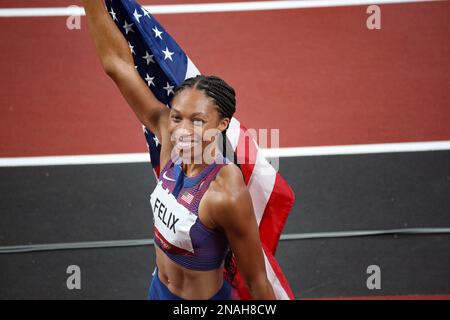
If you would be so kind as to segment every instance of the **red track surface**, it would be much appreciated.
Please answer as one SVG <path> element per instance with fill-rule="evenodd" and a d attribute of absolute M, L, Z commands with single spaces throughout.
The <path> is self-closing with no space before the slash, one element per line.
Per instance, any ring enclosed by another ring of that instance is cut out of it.
<path fill-rule="evenodd" d="M 329 298 L 307 299 L 301 299 L 304 300 L 450 300 L 450 295 L 396 295 L 392 296 L 370 296 L 362 297 L 364 296 L 358 297 L 343 297 Z"/>
<path fill-rule="evenodd" d="M 450 140 L 450 1 L 402 5 L 382 5 L 382 30 L 371 31 L 366 28 L 366 7 L 333 8 L 229 13 L 211 13 L 156 16 L 187 52 L 203 73 L 220 75 L 235 87 L 238 95 L 238 118 L 249 128 L 280 128 L 281 146 L 300 146 L 443 140 Z M 2 89 L 0 100 L 0 156 L 19 156 L 146 152 L 145 142 L 139 125 L 111 81 L 102 72 L 83 18 L 81 31 L 68 31 L 65 26 L 65 17 L 52 18 L 0 18 Z M 33 1 L 33 5 L 64 5 L 68 1 Z M 6 1 L 2 5 L 22 6 L 23 2 Z"/>

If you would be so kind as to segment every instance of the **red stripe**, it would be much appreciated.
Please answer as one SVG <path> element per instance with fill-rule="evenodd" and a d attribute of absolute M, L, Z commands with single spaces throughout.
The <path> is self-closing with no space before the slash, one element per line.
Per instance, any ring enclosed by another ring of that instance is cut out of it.
<path fill-rule="evenodd" d="M 263 245 L 263 249 L 270 264 L 278 280 L 286 293 L 291 300 L 295 299 L 294 295 L 291 288 L 278 263 L 267 247 L 264 246 L 264 243 Z"/>
<path fill-rule="evenodd" d="M 159 180 L 160 170 L 160 165 L 155 165 L 157 166 L 153 167 L 153 170 L 157 180 Z"/>
<path fill-rule="evenodd" d="M 274 255 L 282 231 L 284 227 L 287 218 L 295 200 L 295 196 L 292 190 L 285 180 L 277 172 L 274 188 L 268 201 L 260 223 L 260 230 L 261 240 L 271 251 Z M 242 124 L 241 127 L 238 143 L 236 150 L 237 156 L 241 164 L 241 168 L 244 176 L 245 182 L 247 186 L 252 175 L 256 161 L 258 151 L 255 142 L 249 134 L 244 134 L 248 131 Z"/>
<path fill-rule="evenodd" d="M 261 240 L 267 247 L 273 255 L 275 254 L 279 239 L 286 222 L 288 216 L 295 200 L 295 196 L 291 188 L 278 172 L 277 172 L 274 187 L 266 207 L 259 226 Z"/>
<path fill-rule="evenodd" d="M 256 145 L 252 137 L 248 135 L 247 130 L 244 126 L 241 125 L 239 137 L 237 146 L 236 151 L 237 159 L 244 176 L 244 180 L 246 185 L 248 185 L 250 177 L 251 177 L 256 161 L 257 150 Z"/>
<path fill-rule="evenodd" d="M 178 247 L 172 244 L 164 238 L 155 225 L 154 234 L 155 232 L 155 242 L 159 242 L 157 243 L 166 251 L 170 253 L 182 255 L 193 256 L 193 253 L 184 249 Z"/>

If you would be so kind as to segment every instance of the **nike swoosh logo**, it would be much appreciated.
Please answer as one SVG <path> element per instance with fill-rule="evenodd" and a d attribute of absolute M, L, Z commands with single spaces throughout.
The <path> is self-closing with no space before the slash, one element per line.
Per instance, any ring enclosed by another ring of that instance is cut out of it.
<path fill-rule="evenodd" d="M 163 178 L 169 181 L 171 181 L 175 182 L 175 180 L 166 176 L 166 172 L 167 172 L 166 170 L 163 174 Z"/>

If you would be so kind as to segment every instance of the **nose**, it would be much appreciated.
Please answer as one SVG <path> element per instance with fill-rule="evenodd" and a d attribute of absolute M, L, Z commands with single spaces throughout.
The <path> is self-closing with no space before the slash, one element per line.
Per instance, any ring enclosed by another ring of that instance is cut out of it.
<path fill-rule="evenodd" d="M 193 126 L 190 120 L 189 122 L 189 119 L 182 119 L 184 120 L 180 122 L 179 127 L 181 129 L 188 131 L 193 131 Z"/>
<path fill-rule="evenodd" d="M 192 123 L 188 120 L 184 120 L 180 122 L 177 127 L 177 131 L 178 131 L 180 135 L 193 135 L 194 133 L 194 127 Z"/>
<path fill-rule="evenodd" d="M 185 133 L 186 134 L 198 136 L 201 136 L 203 133 L 204 128 L 202 124 L 194 124 L 193 121 L 192 121 L 188 119 L 184 119 L 177 125 L 177 129 L 183 130 Z"/>
<path fill-rule="evenodd" d="M 180 124 L 175 130 L 173 133 L 173 137 L 176 141 L 177 140 L 185 138 L 186 139 L 193 136 L 193 130 L 191 130 L 185 127 Z"/>
<path fill-rule="evenodd" d="M 173 138 L 177 140 L 181 137 L 189 138 L 198 140 L 199 138 L 201 140 L 203 136 L 204 130 L 203 125 L 196 125 L 189 119 L 183 119 L 176 123 L 177 124 L 172 124 L 171 129 L 171 134 Z"/>

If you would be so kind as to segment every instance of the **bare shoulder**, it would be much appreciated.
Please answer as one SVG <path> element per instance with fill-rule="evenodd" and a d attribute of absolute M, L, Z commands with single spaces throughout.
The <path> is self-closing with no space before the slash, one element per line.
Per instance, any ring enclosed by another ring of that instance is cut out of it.
<path fill-rule="evenodd" d="M 230 201 L 235 200 L 235 198 L 246 192 L 247 190 L 241 170 L 235 164 L 231 163 L 220 169 L 215 179 L 211 184 L 210 190 L 215 193 L 218 202 L 227 202 L 224 204 L 230 204 Z"/>
<path fill-rule="evenodd" d="M 222 228 L 227 228 L 238 221 L 243 221 L 253 216 L 251 197 L 244 180 L 241 170 L 234 164 L 229 164 L 221 168 L 215 179 L 211 184 L 208 192 L 210 196 L 208 200 L 208 206 L 213 210 L 210 210 L 212 219 L 216 225 Z"/>

